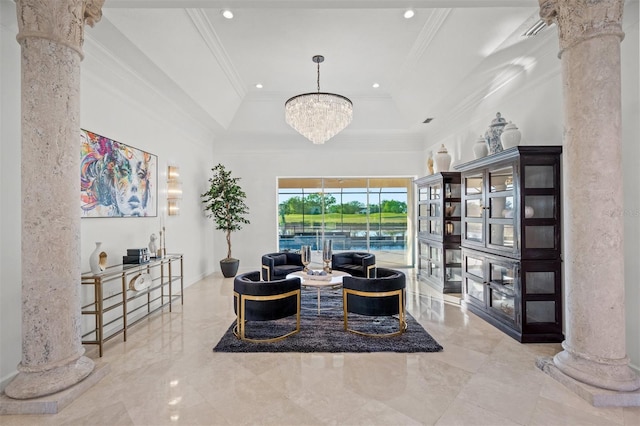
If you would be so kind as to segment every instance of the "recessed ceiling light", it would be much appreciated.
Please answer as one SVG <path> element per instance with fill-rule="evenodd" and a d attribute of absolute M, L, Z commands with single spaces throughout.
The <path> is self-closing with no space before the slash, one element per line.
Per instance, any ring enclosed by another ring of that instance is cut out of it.
<path fill-rule="evenodd" d="M 380 84 L 378 83 L 373 83 L 372 87 L 375 88 L 379 88 L 380 86 Z"/>
<path fill-rule="evenodd" d="M 263 88 L 263 85 L 261 83 L 257 83 L 255 86 L 256 88 L 261 89 Z"/>
<path fill-rule="evenodd" d="M 409 19 L 413 17 L 414 17 L 415 13 L 414 11 L 415 10 L 409 9 L 405 11 L 403 16 L 405 17 L 403 18 Z"/>
<path fill-rule="evenodd" d="M 227 19 L 232 19 L 234 16 L 231 10 L 226 9 L 222 11 L 222 15 Z"/>

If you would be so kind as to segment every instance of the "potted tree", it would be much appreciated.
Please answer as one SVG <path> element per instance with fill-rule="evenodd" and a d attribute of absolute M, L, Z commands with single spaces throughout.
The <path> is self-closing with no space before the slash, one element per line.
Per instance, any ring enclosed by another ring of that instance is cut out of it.
<path fill-rule="evenodd" d="M 241 178 L 231 177 L 231 171 L 227 170 L 224 165 L 218 164 L 212 169 L 213 175 L 209 180 L 210 185 L 208 191 L 200 195 L 208 217 L 213 219 L 217 230 L 223 230 L 226 234 L 227 248 L 227 257 L 219 261 L 223 275 L 228 278 L 236 275 L 239 265 L 239 260 L 232 258 L 231 233 L 242 229 L 242 225 L 251 223 L 243 216 L 249 213 L 248 207 L 245 203 L 246 194 L 238 183 Z"/>

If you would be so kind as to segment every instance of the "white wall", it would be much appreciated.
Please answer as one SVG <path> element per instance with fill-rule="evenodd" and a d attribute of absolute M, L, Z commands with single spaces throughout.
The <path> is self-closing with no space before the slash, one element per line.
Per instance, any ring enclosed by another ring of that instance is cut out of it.
<path fill-rule="evenodd" d="M 183 184 L 183 196 L 180 215 L 165 218 L 167 251 L 184 254 L 185 286 L 190 285 L 214 271 L 213 227 L 202 211 L 199 194 L 205 189 L 210 169 L 213 165 L 213 142 L 206 126 L 173 109 L 173 105 L 160 94 L 140 83 L 141 78 L 132 74 L 118 64 L 109 63 L 99 45 L 92 43 L 89 34 L 84 46 L 85 58 L 82 63 L 81 112 L 81 126 L 86 129 L 158 155 L 159 190 L 158 195 L 160 213 L 166 210 L 166 182 L 167 164 L 179 165 Z M 20 177 L 20 47 L 16 40 L 17 28 L 14 2 L 4 1 L 0 2 L 1 55 L 0 70 L 1 113 L 0 174 L 0 275 L 0 389 L 16 372 L 16 368 L 21 359 L 21 333 L 20 208 L 21 200 Z M 83 272 L 89 270 L 88 257 L 98 240 L 102 242 L 110 264 L 120 264 L 127 248 L 146 247 L 151 233 L 159 233 L 160 222 L 159 218 L 105 218 L 83 219 L 81 223 L 81 259 Z"/>
<path fill-rule="evenodd" d="M 639 13 L 638 2 L 633 3 L 627 2 L 625 9 L 625 21 L 630 23 L 624 27 L 625 37 L 621 45 L 622 67 L 622 143 L 624 191 L 625 261 L 625 296 L 627 347 L 627 353 L 635 369 L 640 371 L 640 119 L 639 95 L 640 63 L 639 55 L 640 47 L 640 36 L 638 23 Z"/>
<path fill-rule="evenodd" d="M 20 50 L 15 38 L 17 33 L 15 6 L 12 2 L 1 1 L 0 6 L 0 220 L 0 383 L 16 371 L 16 367 L 21 358 L 21 275 L 20 271 L 21 227 L 20 140 Z"/>
<path fill-rule="evenodd" d="M 145 150 L 158 156 L 158 218 L 85 218 L 81 221 L 82 241 L 82 270 L 88 270 L 88 257 L 93 250 L 97 241 L 103 242 L 102 249 L 108 254 L 109 264 L 120 264 L 127 248 L 147 247 L 152 233 L 159 235 L 162 220 L 164 221 L 167 252 L 185 254 L 185 283 L 190 284 L 213 272 L 212 240 L 213 234 L 211 225 L 203 214 L 199 195 L 204 190 L 213 159 L 213 142 L 205 131 L 162 104 L 157 94 L 143 88 L 128 87 L 135 82 L 135 76 L 114 77 L 104 66 L 101 56 L 92 53 L 93 44 L 89 42 L 85 46 L 86 56 L 82 64 L 81 113 L 81 124 L 83 128 L 126 144 Z M 184 198 L 180 201 L 180 216 L 167 216 L 166 184 L 168 164 L 179 166 Z"/>
<path fill-rule="evenodd" d="M 375 137 L 359 140 L 339 135 L 324 145 L 315 145 L 300 136 L 265 139 L 259 136 L 248 136 L 243 140 L 226 141 L 216 151 L 216 162 L 222 162 L 237 177 L 241 178 L 240 183 L 247 195 L 251 223 L 242 230 L 232 234 L 233 257 L 240 259 L 241 271 L 260 270 L 262 254 L 275 251 L 278 241 L 277 218 L 277 177 L 339 177 L 384 176 L 416 177 L 425 173 L 425 164 L 422 143 L 417 140 L 404 140 L 401 136 Z M 214 240 L 214 251 L 224 257 L 226 243 L 223 232 L 217 231 Z"/>

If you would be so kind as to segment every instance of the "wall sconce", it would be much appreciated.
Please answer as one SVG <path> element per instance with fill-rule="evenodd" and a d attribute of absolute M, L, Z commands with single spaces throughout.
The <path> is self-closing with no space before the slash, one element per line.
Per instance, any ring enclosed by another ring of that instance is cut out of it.
<path fill-rule="evenodd" d="M 168 215 L 172 216 L 179 215 L 180 210 L 179 203 L 182 198 L 182 184 L 179 178 L 180 178 L 179 167 L 175 166 L 168 166 L 167 181 L 167 191 L 168 211 Z"/>

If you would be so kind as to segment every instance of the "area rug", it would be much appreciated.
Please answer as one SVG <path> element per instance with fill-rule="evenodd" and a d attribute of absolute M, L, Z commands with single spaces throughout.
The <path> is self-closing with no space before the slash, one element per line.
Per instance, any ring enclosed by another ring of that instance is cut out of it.
<path fill-rule="evenodd" d="M 213 352 L 387 352 L 437 352 L 443 349 L 410 314 L 406 313 L 407 331 L 401 335 L 390 337 L 367 337 L 348 332 L 343 329 L 342 290 L 323 291 L 321 295 L 321 311 L 318 315 L 316 291 L 303 290 L 301 302 L 301 328 L 299 333 L 279 341 L 267 343 L 248 342 L 237 339 L 233 333 L 234 321 L 214 348 Z M 272 337 L 284 334 L 295 328 L 295 315 L 281 320 L 261 322 L 252 321 L 247 323 L 247 337 L 256 338 Z M 387 333 L 398 329 L 398 319 L 391 317 L 368 317 L 349 314 L 349 327 L 364 332 Z"/>

